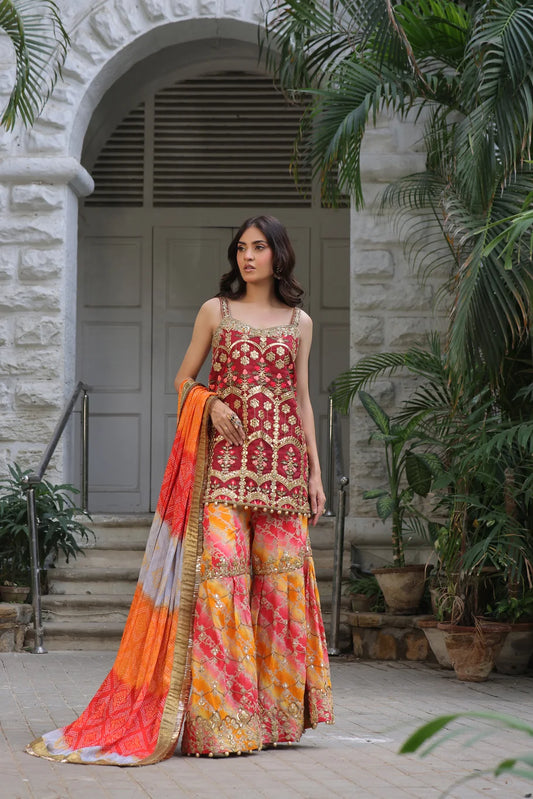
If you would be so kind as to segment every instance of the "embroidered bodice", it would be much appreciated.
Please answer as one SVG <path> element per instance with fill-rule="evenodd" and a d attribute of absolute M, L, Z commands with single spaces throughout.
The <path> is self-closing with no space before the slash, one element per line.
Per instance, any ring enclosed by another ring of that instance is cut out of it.
<path fill-rule="evenodd" d="M 266 329 L 257 329 L 232 317 L 227 300 L 221 297 L 221 321 L 213 337 L 211 371 L 208 385 L 241 419 L 246 437 L 242 446 L 232 445 L 213 429 L 205 501 L 260 508 L 276 512 L 309 514 L 308 491 L 308 469 L 306 445 L 296 397 L 295 359 L 298 351 L 300 309 L 294 309 L 290 324 Z"/>

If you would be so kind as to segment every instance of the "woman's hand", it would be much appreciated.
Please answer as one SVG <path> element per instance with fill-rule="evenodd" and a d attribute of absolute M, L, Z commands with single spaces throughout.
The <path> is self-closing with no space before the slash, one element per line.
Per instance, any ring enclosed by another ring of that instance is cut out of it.
<path fill-rule="evenodd" d="M 322 484 L 321 478 L 319 477 L 310 476 L 308 486 L 309 499 L 311 510 L 311 516 L 310 523 L 314 526 L 323 514 L 325 506 L 326 499 Z"/>
<path fill-rule="evenodd" d="M 245 435 L 241 420 L 231 409 L 226 403 L 217 398 L 212 405 L 210 413 L 211 420 L 218 433 L 220 433 L 227 442 L 234 445 L 242 445 L 245 439 Z"/>

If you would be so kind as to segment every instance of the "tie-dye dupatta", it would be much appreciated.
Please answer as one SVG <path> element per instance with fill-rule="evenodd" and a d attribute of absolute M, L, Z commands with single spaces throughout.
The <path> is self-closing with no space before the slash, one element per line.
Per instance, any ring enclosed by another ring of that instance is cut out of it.
<path fill-rule="evenodd" d="M 167 466 L 136 589 L 117 656 L 112 669 L 82 715 L 72 724 L 44 735 L 28 746 L 28 753 L 50 759 L 86 764 L 143 765 L 157 762 L 173 754 L 180 734 L 190 689 L 190 653 L 193 617 L 197 588 L 197 561 L 202 548 L 201 519 L 202 498 L 207 462 L 207 433 L 208 411 L 213 393 L 187 379 L 180 388 L 177 432 Z"/>

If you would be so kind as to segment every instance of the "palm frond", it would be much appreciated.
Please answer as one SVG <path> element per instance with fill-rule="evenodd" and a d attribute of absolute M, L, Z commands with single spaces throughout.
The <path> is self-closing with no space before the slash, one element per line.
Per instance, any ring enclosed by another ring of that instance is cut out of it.
<path fill-rule="evenodd" d="M 60 18 L 57 6 L 52 0 L 0 0 L 0 27 L 9 37 L 15 50 L 16 58 L 16 75 L 15 84 L 0 122 L 8 131 L 14 127 L 16 120 L 19 116 L 25 125 L 31 125 L 48 99 L 59 76 L 67 53 L 69 38 Z"/>

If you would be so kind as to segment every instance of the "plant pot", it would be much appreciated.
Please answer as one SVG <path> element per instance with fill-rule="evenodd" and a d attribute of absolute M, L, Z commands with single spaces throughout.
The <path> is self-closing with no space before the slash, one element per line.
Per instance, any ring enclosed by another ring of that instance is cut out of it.
<path fill-rule="evenodd" d="M 424 564 L 415 564 L 402 567 L 384 568 L 372 570 L 384 595 L 387 611 L 393 614 L 406 615 L 416 613 L 423 595 L 426 577 L 431 567 Z"/>
<path fill-rule="evenodd" d="M 474 627 L 466 627 L 444 623 L 439 623 L 438 627 L 445 631 L 445 641 L 447 650 L 456 675 L 460 680 L 465 681 L 479 682 L 487 680 L 494 666 L 495 660 L 510 629 L 510 625 L 491 623 L 484 623 Z"/>
<path fill-rule="evenodd" d="M 23 604 L 27 599 L 30 592 L 30 586 L 4 586 L 6 585 L 0 587 L 0 599 L 4 602 L 9 602 Z"/>
<path fill-rule="evenodd" d="M 356 593 L 358 594 L 352 594 L 351 599 L 351 603 L 353 612 L 370 612 L 373 604 L 375 600 L 375 597 L 370 597 L 365 594 Z"/>
<path fill-rule="evenodd" d="M 435 619 L 420 619 L 417 623 L 419 628 L 423 630 L 429 646 L 441 668 L 452 670 L 453 667 L 448 652 L 445 641 L 446 632 L 438 627 L 439 622 Z"/>
<path fill-rule="evenodd" d="M 533 622 L 510 624 L 511 628 L 495 660 L 495 668 L 498 673 L 513 675 L 523 674 L 527 671 L 530 658 L 533 653 Z"/>

